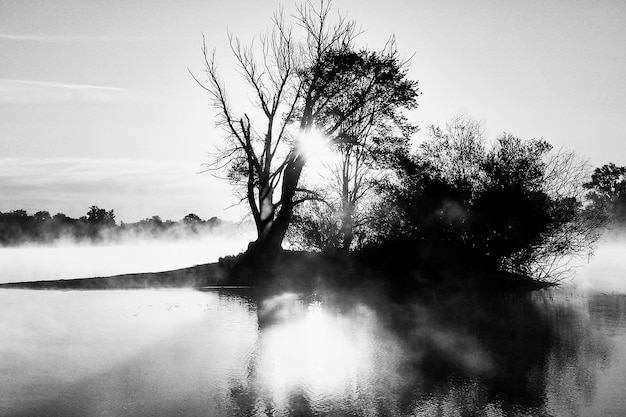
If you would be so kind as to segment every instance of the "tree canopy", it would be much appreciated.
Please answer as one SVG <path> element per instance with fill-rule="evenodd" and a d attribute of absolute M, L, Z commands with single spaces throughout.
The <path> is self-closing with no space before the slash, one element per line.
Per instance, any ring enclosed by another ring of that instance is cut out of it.
<path fill-rule="evenodd" d="M 215 53 L 209 53 L 207 46 L 203 47 L 208 81 L 199 83 L 213 98 L 218 114 L 218 123 L 225 131 L 226 141 L 215 166 L 227 168 L 227 177 L 239 189 L 242 200 L 246 201 L 256 225 L 258 238 L 256 247 L 270 252 L 279 249 L 290 224 L 295 207 L 301 202 L 319 198 L 316 193 L 300 186 L 300 177 L 309 157 L 305 151 L 312 134 L 321 135 L 327 147 L 356 142 L 359 127 L 374 116 L 380 126 L 394 124 L 400 126 L 407 123 L 400 110 L 415 107 L 418 94 L 417 82 L 407 79 L 405 62 L 400 60 L 394 42 L 390 41 L 383 50 L 376 51 L 355 47 L 356 24 L 342 16 L 332 22 L 330 4 L 323 1 L 316 7 L 309 3 L 299 8 L 293 19 L 288 22 L 281 9 L 275 13 L 271 30 L 260 37 L 261 55 L 255 54 L 253 46 L 244 47 L 238 39 L 230 36 L 231 48 L 246 83 L 254 97 L 255 114 L 233 108 L 226 90 L 226 84 L 219 76 Z"/>
<path fill-rule="evenodd" d="M 622 223 L 626 221 L 626 167 L 617 166 L 613 163 L 609 163 L 595 169 L 591 177 L 590 181 L 585 183 L 584 187 L 589 190 L 587 196 L 592 202 L 595 208 L 603 213 L 607 220 L 616 223 Z"/>

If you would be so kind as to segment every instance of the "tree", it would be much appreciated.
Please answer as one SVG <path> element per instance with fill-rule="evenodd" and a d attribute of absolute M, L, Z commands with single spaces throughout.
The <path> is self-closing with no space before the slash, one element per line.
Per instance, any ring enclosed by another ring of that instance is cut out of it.
<path fill-rule="evenodd" d="M 488 153 L 484 163 L 485 181 L 484 188 L 474 201 L 473 208 L 477 215 L 473 228 L 473 239 L 478 250 L 485 255 L 484 260 L 499 268 L 504 260 L 522 252 L 527 259 L 518 259 L 513 269 L 526 265 L 533 248 L 541 243 L 542 235 L 552 220 L 550 216 L 550 205 L 553 203 L 543 189 L 544 174 L 546 166 L 544 161 L 545 155 L 553 148 L 546 141 L 533 139 L 526 141 L 505 133 L 498 139 L 496 147 Z"/>
<path fill-rule="evenodd" d="M 430 166 L 436 170 L 438 176 L 444 181 L 458 187 L 472 188 L 472 194 L 478 191 L 477 187 L 483 182 L 484 173 L 482 169 L 486 157 L 485 134 L 484 126 L 479 122 L 462 113 L 453 117 L 446 125 L 445 131 L 435 126 L 428 127 L 429 139 L 420 145 L 419 157 Z"/>
<path fill-rule="evenodd" d="M 570 257 L 590 250 L 597 237 L 597 222 L 582 209 L 582 181 L 587 171 L 587 164 L 568 151 L 552 152 L 552 146 L 544 140 L 522 140 L 510 134 L 500 135 L 490 150 L 486 147 L 480 125 L 472 121 L 456 118 L 443 130 L 431 126 L 431 137 L 412 155 L 404 155 L 396 166 L 397 179 L 390 179 L 380 184 L 386 203 L 380 208 L 377 226 L 383 231 L 382 239 L 403 237 L 402 244 L 415 245 L 421 253 L 437 254 L 444 263 L 451 256 L 462 257 L 467 262 L 480 264 L 490 270 L 507 270 L 545 279 L 556 279 L 561 272 L 565 272 Z"/>
<path fill-rule="evenodd" d="M 613 163 L 609 163 L 595 169 L 591 177 L 591 181 L 584 184 L 584 187 L 589 190 L 587 196 L 591 201 L 595 209 L 603 213 L 607 220 L 618 222 L 622 222 L 626 220 L 626 167 L 617 166 Z"/>
<path fill-rule="evenodd" d="M 33 219 L 37 222 L 41 223 L 44 222 L 51 220 L 51 217 L 49 212 L 47 211 L 38 211 L 33 215 Z"/>
<path fill-rule="evenodd" d="M 193 213 L 191 213 L 187 215 L 182 219 L 183 223 L 190 225 L 195 224 L 202 223 L 202 219 L 197 215 Z"/>
<path fill-rule="evenodd" d="M 231 106 L 224 83 L 219 76 L 214 53 L 210 55 L 205 43 L 203 50 L 208 78 L 208 84 L 197 82 L 212 95 L 218 114 L 218 125 L 226 131 L 226 144 L 221 151 L 215 168 L 226 167 L 228 179 L 239 188 L 242 200 L 247 201 L 256 226 L 258 238 L 255 247 L 268 252 L 279 250 L 292 218 L 295 206 L 304 201 L 319 198 L 316 194 L 299 186 L 301 175 L 309 157 L 306 152 L 308 142 L 321 135 L 327 146 L 334 146 L 346 141 L 353 126 L 362 121 L 359 115 L 367 105 L 390 117 L 399 117 L 398 103 L 414 103 L 417 95 L 417 83 L 406 79 L 406 69 L 393 48 L 377 52 L 354 48 L 355 23 L 341 17 L 333 24 L 329 17 L 331 6 L 322 0 L 317 8 L 309 4 L 299 8 L 293 24 L 287 24 L 282 9 L 275 13 L 272 30 L 260 37 L 261 56 L 257 58 L 252 47 L 244 47 L 238 39 L 229 36 L 232 51 L 247 85 L 253 93 L 256 112 L 235 112 Z M 303 31 L 303 41 L 296 40 L 294 27 Z"/>
<path fill-rule="evenodd" d="M 98 206 L 91 206 L 86 216 L 86 220 L 93 226 L 102 227 L 108 227 L 115 226 L 115 217 L 114 210 L 107 211 L 107 210 L 99 208 Z"/>
<path fill-rule="evenodd" d="M 319 251 L 323 250 L 336 249 L 341 247 L 341 237 L 340 220 L 338 217 L 338 213 L 334 207 L 324 201 L 313 200 L 299 205 L 295 211 L 289 231 L 287 235 L 290 245 L 298 249 Z"/>
<path fill-rule="evenodd" d="M 415 96 L 402 98 L 395 105 L 394 112 L 390 113 L 376 103 L 367 103 L 349 120 L 343 133 L 344 139 L 335 145 L 334 149 L 336 156 L 325 162 L 326 177 L 321 178 L 325 182 L 314 191 L 322 198 L 309 201 L 298 207 L 292 229 L 297 229 L 296 234 L 305 239 L 305 243 L 317 249 L 333 248 L 348 251 L 352 246 L 361 247 L 366 241 L 367 229 L 372 219 L 370 211 L 377 198 L 375 184 L 384 174 L 390 171 L 388 155 L 400 152 L 408 152 L 410 135 L 417 130 L 398 110 L 412 108 L 416 105 Z M 387 47 L 395 49 L 392 41 Z"/>

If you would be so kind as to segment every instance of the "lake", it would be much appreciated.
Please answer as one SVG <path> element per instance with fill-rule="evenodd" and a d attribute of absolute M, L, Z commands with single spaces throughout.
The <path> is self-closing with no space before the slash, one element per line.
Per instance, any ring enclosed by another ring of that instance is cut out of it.
<path fill-rule="evenodd" d="M 0 290 L 0 416 L 11 416 L 391 416 L 617 416 L 626 414 L 626 301 L 621 280 L 626 268 L 617 261 L 625 246 L 605 244 L 591 263 L 583 267 L 575 280 L 559 288 L 520 295 L 492 295 L 418 296 L 400 300 L 385 299 L 380 291 L 369 290 L 264 296 L 251 289 L 220 291 L 181 289 L 110 291 L 52 291 Z M 29 257 L 14 250 L 0 267 L 19 272 L 18 261 Z M 97 258 L 84 255 L 98 269 Z M 54 262 L 48 262 L 48 274 L 54 269 Z"/>

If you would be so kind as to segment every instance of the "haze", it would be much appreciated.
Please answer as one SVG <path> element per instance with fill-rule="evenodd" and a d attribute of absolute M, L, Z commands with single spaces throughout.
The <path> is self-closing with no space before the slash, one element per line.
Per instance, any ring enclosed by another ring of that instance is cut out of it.
<path fill-rule="evenodd" d="M 183 268 L 217 261 L 219 257 L 237 254 L 245 250 L 252 236 L 249 230 L 244 229 L 233 233 L 232 227 L 229 235 L 217 232 L 209 235 L 181 237 L 177 239 L 130 239 L 121 242 L 96 244 L 75 243 L 71 241 L 61 241 L 54 245 L 45 246 L 37 245 L 29 245 L 14 247 L 5 247 L 0 249 L 0 283 L 97 277 L 130 273 L 157 272 Z"/>

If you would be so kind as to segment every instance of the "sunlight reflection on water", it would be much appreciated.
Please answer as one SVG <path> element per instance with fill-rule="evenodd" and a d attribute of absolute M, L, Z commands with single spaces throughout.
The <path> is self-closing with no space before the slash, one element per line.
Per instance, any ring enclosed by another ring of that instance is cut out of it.
<path fill-rule="evenodd" d="M 320 300 L 312 300 L 307 303 L 300 299 L 282 298 L 292 305 L 282 305 L 292 314 L 291 318 L 268 324 L 263 328 L 260 337 L 259 351 L 255 364 L 257 375 L 252 382 L 259 387 L 259 391 L 267 390 L 273 399 L 273 406 L 279 410 L 289 408 L 290 397 L 298 388 L 316 410 L 322 411 L 333 403 L 340 402 L 353 401 L 364 394 L 360 389 L 361 385 L 371 385 L 376 375 L 374 364 L 374 355 L 382 346 L 383 340 L 375 340 L 371 337 L 382 331 L 372 311 L 362 305 L 343 315 L 333 311 Z M 390 357 L 397 353 L 392 345 L 384 353 Z"/>
<path fill-rule="evenodd" d="M 616 294 L 581 294 L 566 288 L 514 296 L 464 294 L 391 300 L 374 291 L 330 292 L 311 294 L 283 294 L 268 298 L 249 288 L 226 292 L 186 290 L 64 291 L 1 290 L 0 298 L 0 415 L 5 416 L 226 416 L 302 415 L 398 416 L 465 415 L 515 416 L 617 415 L 626 408 L 621 389 L 626 382 L 626 297 Z"/>
<path fill-rule="evenodd" d="M 518 297 L 437 300 L 434 304 L 418 302 L 382 305 L 372 301 L 372 294 L 346 295 L 302 295 L 286 294 L 261 302 L 259 309 L 259 337 L 245 380 L 235 382 L 229 389 L 235 415 L 312 415 L 405 416 L 457 415 L 526 416 L 612 415 L 626 406 L 618 389 L 608 381 L 623 382 L 625 377 L 607 370 L 624 369 L 626 347 L 617 347 L 604 327 L 596 324 L 612 316 L 620 319 L 610 319 L 611 328 L 624 330 L 626 310 L 612 298 L 587 297 L 567 290 L 551 290 Z"/>

